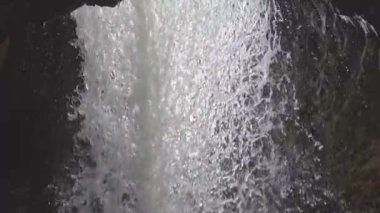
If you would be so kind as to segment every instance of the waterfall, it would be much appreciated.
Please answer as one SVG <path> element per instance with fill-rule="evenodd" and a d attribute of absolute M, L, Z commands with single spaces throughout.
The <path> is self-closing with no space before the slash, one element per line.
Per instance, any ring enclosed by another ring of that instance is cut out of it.
<path fill-rule="evenodd" d="M 330 205 L 343 210 L 347 206 L 339 193 L 339 189 L 328 183 L 331 179 L 321 163 L 326 145 L 322 136 L 315 133 L 302 116 L 304 102 L 301 84 L 306 78 L 299 78 L 296 73 L 303 68 L 299 61 L 306 61 L 291 41 L 294 32 L 301 28 L 292 22 L 292 13 L 285 10 L 290 5 L 272 0 L 242 0 L 238 1 L 218 0 L 167 0 L 163 1 L 132 0 L 123 2 L 117 8 L 82 7 L 72 14 L 77 23 L 78 44 L 84 57 L 83 70 L 85 89 L 80 94 L 80 104 L 69 117 L 84 117 L 77 138 L 78 171 L 71 173 L 73 183 L 59 187 L 59 212 L 98 213 L 138 212 L 142 213 L 243 212 L 301 212 Z M 359 26 L 370 34 L 370 26 L 361 19 L 351 19 L 334 11 L 336 19 L 332 21 L 327 13 L 331 7 L 315 2 L 314 13 L 304 22 L 323 36 L 329 34 L 330 23 L 363 23 Z M 328 57 L 320 54 L 313 65 L 321 67 L 312 93 L 319 95 L 325 87 L 324 81 L 329 74 L 322 64 L 334 57 Z M 366 51 L 364 47 L 359 57 L 362 65 Z"/>

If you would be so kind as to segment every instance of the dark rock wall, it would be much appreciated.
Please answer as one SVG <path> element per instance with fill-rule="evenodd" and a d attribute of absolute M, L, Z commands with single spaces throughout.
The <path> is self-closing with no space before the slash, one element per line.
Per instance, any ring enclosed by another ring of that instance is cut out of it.
<path fill-rule="evenodd" d="M 16 212 L 51 212 L 49 202 L 52 203 L 51 196 L 46 187 L 52 180 L 53 174 L 58 172 L 65 158 L 71 152 L 73 144 L 73 138 L 80 122 L 68 121 L 67 116 L 72 104 L 76 104 L 71 97 L 75 97 L 76 90 L 81 88 L 82 82 L 80 71 L 81 59 L 78 48 L 73 47 L 70 43 L 76 40 L 75 23 L 68 15 L 63 17 L 50 20 L 43 26 L 36 24 L 26 24 L 24 28 L 19 28 L 10 34 L 11 43 L 5 64 L 5 69 L 0 74 L 0 167 L 0 211 L 9 213 Z"/>
<path fill-rule="evenodd" d="M 340 198 L 346 201 L 346 205 L 333 206 L 336 200 L 331 203 L 327 202 L 309 209 L 305 212 L 380 212 L 380 157 L 380 115 L 379 111 L 380 107 L 379 83 L 380 77 L 379 57 L 380 43 L 374 32 L 365 33 L 360 18 L 352 18 L 352 23 L 346 22 L 335 15 L 335 9 L 326 1 L 283 0 L 279 1 L 285 20 L 279 25 L 282 39 L 282 47 L 292 53 L 292 63 L 290 67 L 285 67 L 292 71 L 290 77 L 295 84 L 300 108 L 298 115 L 302 126 L 314 135 L 312 136 L 323 145 L 323 149 L 314 152 L 313 156 L 317 156 L 321 159 L 318 164 L 323 176 L 328 178 L 325 185 Z M 306 139 L 296 143 L 297 153 L 310 153 L 305 144 Z M 354 5 L 347 1 L 346 10 L 351 9 L 355 11 Z M 320 14 L 325 14 L 325 22 L 321 18 Z M 363 1 L 364 6 L 370 1 Z"/>

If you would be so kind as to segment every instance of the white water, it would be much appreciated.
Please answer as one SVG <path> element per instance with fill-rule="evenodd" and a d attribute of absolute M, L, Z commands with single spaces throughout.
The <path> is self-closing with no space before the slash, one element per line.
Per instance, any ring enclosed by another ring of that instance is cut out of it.
<path fill-rule="evenodd" d="M 286 95 L 274 103 L 273 88 L 281 89 L 279 83 L 289 81 L 285 75 L 276 80 L 271 77 L 271 66 L 277 53 L 281 50 L 272 18 L 277 11 L 270 1 L 186 0 L 170 0 L 162 1 L 132 0 L 123 2 L 116 8 L 83 7 L 73 13 L 78 25 L 77 31 L 85 61 L 83 65 L 86 89 L 81 95 L 81 104 L 77 111 L 86 117 L 79 137 L 89 140 L 91 144 L 90 155 L 97 164 L 94 168 L 82 165 L 83 171 L 75 176 L 76 182 L 74 188 L 68 190 L 70 195 L 62 205 L 60 212 L 70 212 L 74 207 L 79 213 L 102 212 L 110 213 L 129 212 L 157 213 L 218 212 L 275 212 L 270 206 L 282 204 L 269 198 L 267 193 L 284 199 L 290 187 L 286 160 L 282 159 L 269 133 L 274 130 L 282 131 L 282 121 L 278 117 L 285 113 Z M 271 186 L 281 193 L 271 192 Z"/>

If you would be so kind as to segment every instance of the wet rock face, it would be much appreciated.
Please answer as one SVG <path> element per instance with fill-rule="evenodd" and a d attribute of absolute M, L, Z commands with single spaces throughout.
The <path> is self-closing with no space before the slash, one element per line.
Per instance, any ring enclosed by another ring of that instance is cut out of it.
<path fill-rule="evenodd" d="M 362 16 L 373 25 L 375 26 L 377 30 L 380 30 L 380 4 L 375 0 L 332 0 L 333 4 L 344 14 L 350 15 L 351 16 L 357 14 L 355 15 L 360 15 Z"/>
<path fill-rule="evenodd" d="M 346 201 L 346 205 L 338 211 L 336 207 L 332 207 L 328 212 L 348 212 L 378 212 L 380 208 L 378 187 L 380 182 L 375 181 L 379 176 L 379 151 L 380 115 L 378 111 L 380 105 L 379 86 L 378 82 L 380 75 L 378 55 L 380 46 L 379 40 L 373 31 L 363 28 L 365 22 L 358 17 L 348 20 L 335 15 L 335 8 L 323 1 L 312 1 L 291 0 L 282 2 L 282 10 L 286 20 L 280 25 L 282 29 L 282 47 L 292 52 L 293 65 L 289 68 L 293 74 L 292 78 L 296 85 L 297 96 L 300 106 L 299 116 L 301 124 L 323 145 L 323 149 L 319 150 L 313 155 L 320 158 L 320 166 L 323 176 L 329 177 L 329 188 Z M 297 149 L 304 150 L 301 142 Z M 346 5 L 354 11 L 353 4 Z M 363 1 L 364 5 L 374 1 Z M 317 207 L 310 213 L 323 208 Z M 298 5 L 298 10 L 293 9 Z M 341 13 L 348 14 L 342 10 Z"/>
<path fill-rule="evenodd" d="M 5 63 L 5 69 L 0 72 L 0 95 L 1 99 L 0 110 L 0 168 L 0 204 L 3 212 L 51 212 L 51 202 L 53 198 L 47 189 L 47 185 L 51 182 L 54 174 L 58 173 L 64 160 L 71 152 L 73 144 L 73 138 L 79 126 L 79 121 L 68 121 L 67 114 L 76 102 L 71 98 L 75 97 L 76 91 L 81 89 L 82 82 L 80 72 L 81 57 L 79 55 L 79 50 L 69 43 L 76 40 L 75 23 L 68 15 L 60 18 L 53 19 L 47 22 L 44 27 L 33 24 L 27 24 L 25 28 L 21 28 L 10 35 L 11 43 Z"/>

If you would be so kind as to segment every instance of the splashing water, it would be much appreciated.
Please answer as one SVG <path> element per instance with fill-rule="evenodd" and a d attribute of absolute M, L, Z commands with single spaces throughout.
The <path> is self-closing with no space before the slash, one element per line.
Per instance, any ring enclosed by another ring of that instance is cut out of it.
<path fill-rule="evenodd" d="M 280 65 L 291 61 L 290 54 L 281 49 L 277 25 L 283 18 L 275 2 L 260 0 L 251 1 L 203 0 L 190 1 L 182 0 L 152 1 L 144 0 L 123 1 L 117 8 L 83 7 L 73 13 L 78 25 L 77 32 L 84 58 L 83 71 L 86 89 L 81 95 L 81 103 L 76 114 L 83 116 L 82 129 L 77 137 L 90 147 L 77 153 L 82 159 L 80 172 L 72 175 L 75 181 L 72 188 L 61 191 L 62 203 L 60 212 L 98 213 L 103 212 L 143 212 L 168 213 L 185 212 L 285 212 L 300 211 L 299 206 L 286 203 L 295 189 L 303 195 L 302 201 L 312 206 L 323 201 L 321 197 L 309 191 L 325 179 L 317 167 L 318 157 L 305 157 L 290 149 L 283 150 L 294 135 L 286 130 L 286 123 L 293 122 L 299 132 L 307 136 L 319 150 L 323 148 L 311 134 L 298 123 L 297 113 L 299 109 L 295 88 L 286 70 Z M 323 197 L 333 198 L 335 193 L 320 186 Z"/>

